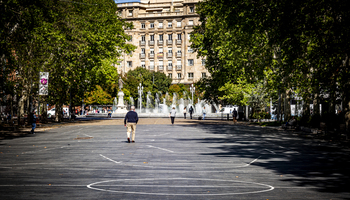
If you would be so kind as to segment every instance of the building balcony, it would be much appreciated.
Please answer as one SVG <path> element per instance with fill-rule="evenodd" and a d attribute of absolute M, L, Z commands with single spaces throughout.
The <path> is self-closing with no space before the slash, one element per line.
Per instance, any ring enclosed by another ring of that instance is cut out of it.
<path fill-rule="evenodd" d="M 159 27 L 157 28 L 159 29 L 163 29 L 163 26 Z"/>
<path fill-rule="evenodd" d="M 161 53 L 157 53 L 157 58 L 163 58 L 164 55 L 162 51 Z"/>
<path fill-rule="evenodd" d="M 162 40 L 158 40 L 157 43 L 158 46 L 163 46 L 164 45 L 164 41 Z"/>
<path fill-rule="evenodd" d="M 154 53 L 148 53 L 148 57 L 150 58 L 154 58 L 155 57 Z"/>
<path fill-rule="evenodd" d="M 182 57 L 182 53 L 177 52 L 176 55 L 177 58 L 181 58 Z"/>
<path fill-rule="evenodd" d="M 170 28 L 168 25 L 167 29 L 173 29 L 172 25 Z"/>
<path fill-rule="evenodd" d="M 176 40 L 176 45 L 181 45 L 182 44 L 182 40 Z"/>
<path fill-rule="evenodd" d="M 182 65 L 176 65 L 176 70 L 180 71 L 181 69 L 182 71 Z"/>
<path fill-rule="evenodd" d="M 167 40 L 167 45 L 172 45 L 173 44 L 173 40 Z"/>
<path fill-rule="evenodd" d="M 164 66 L 162 65 L 158 65 L 158 71 L 163 71 L 164 70 Z"/>
<path fill-rule="evenodd" d="M 154 70 L 155 67 L 153 66 L 149 66 L 149 70 Z"/>
<path fill-rule="evenodd" d="M 172 58 L 173 57 L 173 53 L 167 53 L 167 58 Z"/>
<path fill-rule="evenodd" d="M 149 41 L 149 46 L 154 46 L 155 42 L 156 41 Z"/>
<path fill-rule="evenodd" d="M 142 53 L 140 53 L 140 57 L 139 55 L 140 59 L 142 58 L 146 58 L 146 54 Z"/>
<path fill-rule="evenodd" d="M 145 46 L 146 45 L 146 41 L 140 41 L 139 44 L 140 42 L 140 46 Z"/>
<path fill-rule="evenodd" d="M 173 69 L 173 67 L 172 66 L 168 66 L 167 69 L 168 71 L 172 71 Z"/>

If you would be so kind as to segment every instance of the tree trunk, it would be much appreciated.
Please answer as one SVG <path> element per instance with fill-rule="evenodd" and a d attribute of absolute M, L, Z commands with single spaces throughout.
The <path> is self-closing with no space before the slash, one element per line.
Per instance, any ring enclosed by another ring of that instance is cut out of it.
<path fill-rule="evenodd" d="M 290 90 L 288 90 L 283 94 L 284 96 L 284 121 L 290 120 L 289 119 L 291 115 L 290 100 L 289 96 Z"/>
<path fill-rule="evenodd" d="M 319 102 L 320 104 L 319 97 L 319 91 L 317 90 L 318 91 L 314 94 L 313 107 L 313 115 L 320 115 L 320 109 Z"/>

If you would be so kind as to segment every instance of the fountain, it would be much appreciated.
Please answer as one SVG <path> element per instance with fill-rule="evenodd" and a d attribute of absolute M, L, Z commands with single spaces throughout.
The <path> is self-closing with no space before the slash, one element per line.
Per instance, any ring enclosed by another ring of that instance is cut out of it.
<path fill-rule="evenodd" d="M 156 94 L 155 97 L 156 95 L 155 100 L 155 110 L 154 108 L 153 113 L 159 113 L 159 103 L 160 105 L 159 95 L 157 92 Z"/>
<path fill-rule="evenodd" d="M 148 91 L 146 97 L 146 113 L 150 113 L 150 107 L 152 107 L 151 93 L 152 92 Z"/>
<path fill-rule="evenodd" d="M 117 98 L 115 97 L 113 102 L 112 111 L 114 112 L 117 108 L 117 103 L 118 105 Z"/>
<path fill-rule="evenodd" d="M 183 98 L 180 99 L 179 108 L 179 113 L 183 113 L 184 108 L 185 106 L 184 107 L 184 102 Z"/>

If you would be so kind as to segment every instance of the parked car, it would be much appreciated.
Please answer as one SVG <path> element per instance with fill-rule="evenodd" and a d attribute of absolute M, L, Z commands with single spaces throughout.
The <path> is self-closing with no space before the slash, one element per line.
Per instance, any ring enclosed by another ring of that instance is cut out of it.
<path fill-rule="evenodd" d="M 51 108 L 53 109 L 47 111 L 47 114 L 48 118 L 51 118 L 51 116 L 55 116 L 55 108 Z"/>
<path fill-rule="evenodd" d="M 220 112 L 221 113 L 227 114 L 231 114 L 235 108 L 238 113 L 238 110 L 239 106 L 235 106 L 229 105 L 231 106 L 226 106 L 221 109 Z"/>
<path fill-rule="evenodd" d="M 55 116 L 55 108 L 50 109 L 52 110 L 47 111 L 48 118 L 53 117 L 51 116 Z M 69 111 L 69 110 L 70 109 L 66 108 L 61 109 L 63 110 L 63 115 L 65 115 L 63 116 L 68 115 Z"/>

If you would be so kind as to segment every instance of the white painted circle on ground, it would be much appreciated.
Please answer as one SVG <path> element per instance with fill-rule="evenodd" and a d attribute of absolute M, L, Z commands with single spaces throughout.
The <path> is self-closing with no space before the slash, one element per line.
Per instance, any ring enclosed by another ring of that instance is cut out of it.
<path fill-rule="evenodd" d="M 236 195 L 260 193 L 271 191 L 275 188 L 274 187 L 266 184 L 242 181 L 230 180 L 209 179 L 191 178 L 156 178 L 152 179 L 130 179 L 110 180 L 97 182 L 87 185 L 88 189 L 92 189 L 106 192 L 123 193 L 133 194 L 152 195 L 193 196 L 203 196 Z M 153 191 L 151 192 L 145 192 L 147 191 Z"/>

